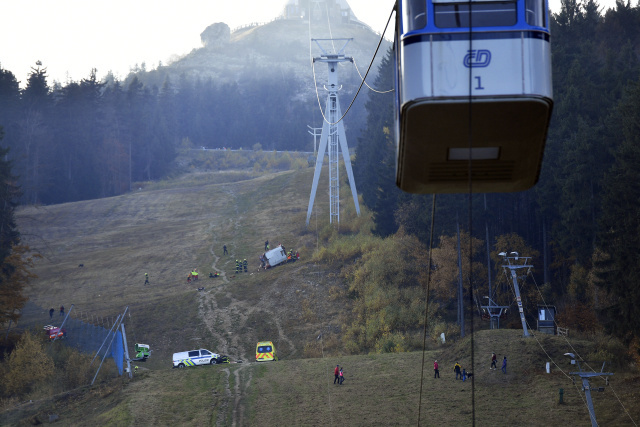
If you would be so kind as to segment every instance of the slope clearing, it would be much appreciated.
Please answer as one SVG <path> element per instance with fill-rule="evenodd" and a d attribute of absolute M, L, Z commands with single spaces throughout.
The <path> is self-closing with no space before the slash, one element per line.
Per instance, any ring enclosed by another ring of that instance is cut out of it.
<path fill-rule="evenodd" d="M 126 322 L 131 348 L 134 341 L 150 344 L 154 353 L 133 380 L 67 392 L 2 412 L 1 425 L 45 420 L 49 413 L 58 414 L 63 425 L 254 425 L 277 419 L 280 425 L 415 425 L 417 420 L 422 353 L 391 354 L 341 357 L 326 354 L 323 339 L 338 330 L 335 320 L 345 304 L 328 299 L 329 286 L 343 286 L 337 273 L 309 261 L 316 244 L 315 216 L 309 231 L 304 227 L 312 169 L 254 176 L 244 171 L 186 175 L 180 179 L 151 185 L 120 197 L 43 207 L 30 207 L 19 210 L 19 223 L 25 242 L 44 256 L 35 269 L 39 277 L 27 290 L 33 309 L 18 325 L 39 327 L 48 322 L 48 308 L 74 304 L 74 314 L 86 321 L 108 325 L 127 305 L 131 310 Z M 518 330 L 483 331 L 475 334 L 475 383 L 455 381 L 451 368 L 457 359 L 466 367 L 471 366 L 471 345 L 469 337 L 426 354 L 422 413 L 423 425 L 469 425 L 474 415 L 478 425 L 589 425 L 582 392 L 556 367 L 546 375 L 543 366 L 550 356 L 566 372 L 572 370 L 563 354 L 572 350 L 562 337 L 521 338 Z M 227 355 L 244 363 L 171 370 L 172 352 L 204 347 Z M 640 419 L 637 387 L 639 374 L 617 371 L 611 386 L 636 422 Z M 597 416 L 602 425 L 634 425 L 612 392 L 594 394 Z M 256 269 L 267 238 L 272 247 L 280 243 L 300 251 L 303 260 L 264 271 Z M 250 363 L 257 340 L 274 340 L 282 360 L 276 363 Z M 509 356 L 509 374 L 488 370 L 491 351 Z M 327 217 L 328 195 L 320 190 L 315 204 L 320 218 Z M 332 370 L 337 363 L 345 367 L 346 384 L 334 387 Z M 348 189 L 343 185 L 343 219 L 352 211 Z M 250 265 L 247 273 L 235 274 L 235 259 L 246 259 Z M 200 270 L 200 281 L 188 285 L 185 278 L 192 267 Z M 436 358 L 441 362 L 441 380 L 433 379 L 431 365 Z M 582 355 L 593 351 L 588 342 L 571 342 Z M 564 404 L 558 405 L 558 388 L 565 388 Z M 303 359 L 304 354 L 324 354 L 325 358 Z M 208 272 L 221 272 L 220 278 L 208 279 Z M 144 273 L 149 272 L 151 284 L 144 286 Z M 225 244 L 230 255 L 221 253 Z"/>

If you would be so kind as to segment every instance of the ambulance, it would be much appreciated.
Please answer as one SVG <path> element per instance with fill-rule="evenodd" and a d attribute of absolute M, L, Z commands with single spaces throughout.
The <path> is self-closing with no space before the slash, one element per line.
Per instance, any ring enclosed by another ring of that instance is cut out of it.
<path fill-rule="evenodd" d="M 258 342 L 256 348 L 256 362 L 272 361 L 276 361 L 278 360 L 275 347 L 271 341 L 264 341 L 262 342 Z"/>

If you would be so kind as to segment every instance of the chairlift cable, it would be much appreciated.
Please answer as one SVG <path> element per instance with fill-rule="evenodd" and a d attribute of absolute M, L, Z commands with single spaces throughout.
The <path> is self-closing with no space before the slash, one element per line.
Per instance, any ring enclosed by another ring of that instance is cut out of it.
<path fill-rule="evenodd" d="M 325 7 L 327 16 L 327 20 L 329 32 L 330 37 L 334 53 L 336 52 L 335 45 L 333 39 L 332 30 L 330 21 L 330 17 L 328 9 L 328 2 L 325 2 Z"/>
<path fill-rule="evenodd" d="M 609 383 L 609 387 L 627 415 L 631 420 L 634 426 L 638 427 L 638 425 L 632 417 L 611 385 Z M 544 305 L 547 306 L 547 304 L 541 291 L 537 283 L 533 274 L 531 274 L 532 278 L 537 290 L 539 295 L 542 300 Z M 563 335 L 564 339 L 572 350 L 575 355 L 581 358 L 578 353 L 573 346 L 569 341 L 567 336 Z M 587 361 L 582 361 L 592 372 L 597 373 L 589 364 Z M 556 317 L 554 314 L 553 320 L 555 327 L 558 328 L 558 325 L 556 321 Z M 601 374 L 600 377 L 601 379 L 605 379 Z"/>
<path fill-rule="evenodd" d="M 551 361 L 565 376 L 571 380 L 578 394 L 581 398 L 586 407 L 591 419 L 592 417 L 591 412 L 587 403 L 586 398 L 582 394 L 578 388 L 578 386 L 570 375 L 567 374 L 553 359 L 548 353 L 544 347 L 537 338 L 535 334 L 530 334 L 531 337 L 532 335 L 545 354 Z M 531 330 L 531 327 L 525 317 L 525 322 L 527 323 L 527 327 Z"/>
<path fill-rule="evenodd" d="M 318 103 L 322 115 L 324 119 L 324 113 L 322 110 L 318 93 L 316 79 L 312 50 L 311 23 L 311 2 L 309 2 L 308 23 L 309 47 L 309 55 L 312 68 L 313 72 L 314 81 L 314 85 L 318 102 Z M 329 410 L 330 415 L 329 419 L 330 421 L 330 425 L 333 425 L 333 419 L 332 415 L 334 411 L 332 410 L 331 397 L 329 390 L 329 384 L 327 381 L 327 399 Z M 324 361 L 324 355 L 323 334 L 322 331 L 320 335 L 321 345 L 322 358 Z M 318 235 L 317 226 L 317 211 L 316 214 L 316 235 Z M 328 369 L 329 368 L 325 367 L 327 376 L 329 375 Z M 329 21 L 328 9 L 327 11 L 327 20 Z M 329 23 L 329 30 L 331 35 L 330 21 Z M 335 52 L 335 45 L 333 47 Z M 333 39 L 331 44 L 333 45 Z"/>
<path fill-rule="evenodd" d="M 472 67 L 469 67 L 468 78 L 468 109 L 469 113 L 468 130 L 468 146 L 469 150 L 468 163 L 468 218 L 469 240 L 469 294 L 470 301 L 469 302 L 471 315 L 470 318 L 470 326 L 471 366 L 475 371 L 475 346 L 474 327 L 473 304 L 473 271 L 472 264 L 473 246 L 472 242 L 473 230 L 473 212 L 472 208 L 473 196 L 473 183 L 472 179 L 473 161 L 472 157 L 473 137 L 472 93 Z M 472 417 L 472 424 L 474 427 L 476 422 L 475 403 L 475 375 L 471 379 L 471 395 Z M 473 38 L 472 25 L 473 16 L 472 9 L 472 0 L 468 0 L 469 12 L 469 52 L 472 52 L 472 42 Z M 463 302 L 462 319 L 464 322 L 465 311 Z"/>
<path fill-rule="evenodd" d="M 578 387 L 570 376 L 563 370 L 558 365 L 551 357 L 537 338 L 535 334 L 531 333 L 530 336 L 533 336 L 536 341 L 543 351 L 556 367 L 566 376 L 571 379 L 573 384 L 584 403 L 591 418 L 592 418 L 592 415 L 585 398 L 582 394 L 578 389 Z M 515 291 L 506 274 L 506 272 L 503 268 L 503 272 L 515 296 Z M 531 326 L 525 316 L 525 322 L 527 326 L 530 330 L 533 330 Z M 572 349 L 574 348 L 569 344 Z M 527 275 L 531 274 L 529 272 Z M 544 303 L 544 297 L 543 300 Z M 555 324 L 555 318 L 554 321 Z"/>

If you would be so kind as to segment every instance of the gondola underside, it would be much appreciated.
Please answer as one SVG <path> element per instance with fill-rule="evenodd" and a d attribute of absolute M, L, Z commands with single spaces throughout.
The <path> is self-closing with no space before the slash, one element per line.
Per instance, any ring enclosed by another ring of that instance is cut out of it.
<path fill-rule="evenodd" d="M 471 169 L 471 191 L 475 193 L 506 192 L 524 191 L 530 188 L 538 181 L 552 106 L 552 100 L 535 97 L 514 97 L 509 98 L 475 99 L 470 104 L 469 99 L 449 100 L 418 100 L 405 104 L 402 110 L 396 174 L 396 182 L 399 188 L 410 193 L 469 193 L 469 173 Z"/>

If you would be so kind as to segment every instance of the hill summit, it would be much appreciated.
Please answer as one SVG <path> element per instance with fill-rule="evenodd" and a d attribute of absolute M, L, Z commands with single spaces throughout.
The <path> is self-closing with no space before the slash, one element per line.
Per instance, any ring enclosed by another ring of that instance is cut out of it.
<path fill-rule="evenodd" d="M 201 34 L 202 47 L 197 49 L 167 65 L 145 73 L 138 73 L 138 77 L 145 83 L 161 87 L 168 77 L 173 83 L 182 78 L 206 80 L 210 78 L 216 83 L 229 83 L 275 76 L 281 78 L 292 74 L 303 82 L 307 92 L 316 91 L 313 87 L 313 73 L 311 67 L 311 57 L 320 55 L 321 49 L 310 39 L 352 38 L 345 50 L 346 55 L 353 57 L 363 76 L 371 60 L 380 37 L 366 24 L 358 20 L 345 0 L 309 2 L 291 0 L 285 5 L 281 14 L 269 23 L 254 23 L 233 29 L 223 22 L 211 23 Z M 357 71 L 349 64 L 342 79 L 360 83 Z M 339 50 L 345 42 L 336 41 L 323 47 L 329 51 Z M 378 54 L 368 80 L 373 81 L 382 55 Z M 318 80 L 322 82 L 322 73 L 327 74 L 323 68 L 317 66 Z M 388 41 L 383 41 L 382 52 L 391 45 Z M 308 3 L 312 3 L 309 13 Z"/>

